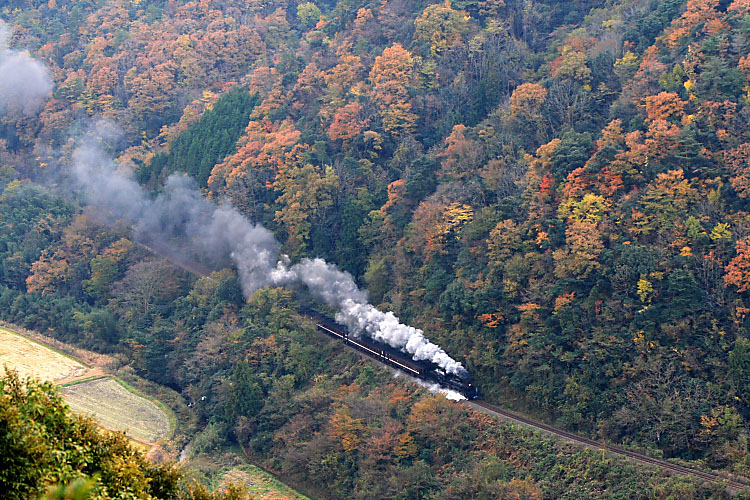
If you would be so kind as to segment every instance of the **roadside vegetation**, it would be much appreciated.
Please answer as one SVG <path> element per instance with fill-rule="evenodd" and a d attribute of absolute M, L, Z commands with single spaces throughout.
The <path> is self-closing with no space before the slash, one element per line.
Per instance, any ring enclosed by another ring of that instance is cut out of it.
<path fill-rule="evenodd" d="M 0 381 L 0 421 L 4 434 L 0 444 L 0 487 L 5 498 L 12 500 L 23 500 L 40 497 L 46 493 L 48 499 L 69 498 L 77 490 L 75 498 L 79 499 L 164 500 L 185 496 L 199 500 L 232 500 L 246 498 L 240 490 L 231 488 L 224 494 L 212 494 L 183 480 L 182 474 L 170 464 L 158 465 L 144 458 L 143 454 L 130 446 L 128 441 L 122 434 L 101 432 L 93 420 L 73 415 L 53 386 L 47 382 L 40 383 L 31 379 L 21 380 L 16 373 L 6 371 Z"/>

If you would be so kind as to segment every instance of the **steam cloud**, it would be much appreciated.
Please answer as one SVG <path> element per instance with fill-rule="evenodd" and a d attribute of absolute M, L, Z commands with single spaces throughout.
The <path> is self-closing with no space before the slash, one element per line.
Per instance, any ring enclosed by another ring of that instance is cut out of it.
<path fill-rule="evenodd" d="M 92 136 L 74 151 L 73 160 L 75 177 L 89 204 L 99 207 L 101 216 L 114 221 L 123 219 L 132 227 L 137 239 L 167 247 L 180 240 L 202 255 L 222 258 L 231 257 L 238 268 L 244 293 L 247 297 L 257 290 L 269 286 L 283 286 L 298 282 L 304 283 L 314 296 L 339 310 L 335 318 L 356 334 L 364 334 L 410 354 L 414 359 L 432 361 L 446 372 L 462 376 L 466 370 L 442 349 L 425 338 L 423 331 L 401 323 L 392 312 L 383 313 L 368 303 L 367 293 L 358 288 L 351 275 L 320 259 L 305 259 L 290 267 L 288 256 L 280 254 L 280 245 L 271 232 L 261 226 L 250 222 L 228 203 L 215 204 L 203 198 L 192 179 L 175 175 L 168 178 L 164 193 L 153 199 L 148 197 L 137 182 L 118 171 L 117 164 L 106 155 Z"/>
<path fill-rule="evenodd" d="M 339 310 L 335 318 L 356 334 L 362 333 L 411 354 L 414 359 L 432 361 L 448 373 L 462 375 L 467 372 L 460 363 L 454 360 L 441 348 L 425 338 L 423 331 L 401 323 L 392 312 L 383 313 L 368 303 L 367 293 L 358 288 L 351 275 L 320 259 L 305 259 L 290 267 L 288 256 L 280 254 L 280 245 L 271 232 L 259 225 L 250 222 L 228 203 L 214 204 L 203 197 L 192 180 L 184 176 L 169 176 L 163 193 L 153 199 L 147 196 L 135 180 L 119 171 L 118 166 L 103 150 L 102 141 L 116 138 L 117 130 L 105 121 L 96 125 L 96 133 L 87 135 L 73 153 L 73 174 L 88 203 L 100 209 L 99 216 L 112 222 L 123 220 L 131 227 L 137 239 L 165 249 L 177 244 L 187 244 L 190 250 L 217 261 L 231 257 L 238 269 L 245 297 L 269 285 L 282 286 L 297 282 L 303 282 L 313 295 Z M 27 53 L 9 49 L 9 30 L 0 19 L 0 114 L 9 109 L 19 109 L 27 113 L 35 111 L 52 90 L 53 85 L 47 68 Z"/>
<path fill-rule="evenodd" d="M 425 388 L 433 393 L 440 393 L 444 395 L 447 399 L 453 401 L 457 401 L 466 400 L 467 398 L 460 393 L 456 391 L 443 387 L 436 383 L 427 382 L 423 380 L 415 378 L 411 378 L 419 385 Z M 396 372 L 397 376 L 400 375 L 400 372 Z"/>
<path fill-rule="evenodd" d="M 383 313 L 367 302 L 367 294 L 358 288 L 351 275 L 320 259 L 303 259 L 300 263 L 291 267 L 289 274 L 306 285 L 313 295 L 321 299 L 330 306 L 337 308 L 336 321 L 346 326 L 356 334 L 364 333 L 372 338 L 408 353 L 416 360 L 429 360 L 442 368 L 445 372 L 463 376 L 467 372 L 460 363 L 453 359 L 441 348 L 427 339 L 422 330 L 401 323 L 392 312 Z"/>
<path fill-rule="evenodd" d="M 44 65 L 34 59 L 25 51 L 18 51 L 9 48 L 9 31 L 5 23 L 0 20 L 0 115 L 9 110 L 18 110 L 28 114 L 35 112 L 39 109 L 44 100 L 48 97 L 53 87 L 52 79 L 48 70 Z"/>
<path fill-rule="evenodd" d="M 275 268 L 279 259 L 279 245 L 272 233 L 261 226 L 251 223 L 227 203 L 217 205 L 203 198 L 194 181 L 188 177 L 173 175 L 167 179 L 164 192 L 154 199 L 148 197 L 137 182 L 118 170 L 117 164 L 105 153 L 95 137 L 90 136 L 73 152 L 73 171 L 77 187 L 82 189 L 87 202 L 99 208 L 98 216 L 112 222 L 123 220 L 131 227 L 137 240 L 163 248 L 188 244 L 190 250 L 205 256 L 223 259 L 231 256 L 236 263 L 242 280 L 243 292 L 247 295 L 258 289 L 274 284 Z"/>

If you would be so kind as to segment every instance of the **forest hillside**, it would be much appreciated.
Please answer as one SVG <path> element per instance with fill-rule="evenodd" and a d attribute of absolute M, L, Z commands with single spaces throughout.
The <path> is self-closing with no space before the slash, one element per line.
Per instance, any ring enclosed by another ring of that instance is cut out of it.
<path fill-rule="evenodd" d="M 615 463 L 562 465 L 550 454 L 543 470 L 512 452 L 519 435 L 488 438 L 465 412 L 390 376 L 317 335 L 297 312 L 311 298 L 296 288 L 269 288 L 250 294 L 232 261 L 169 262 L 169 244 L 152 253 L 126 223 L 116 223 L 68 188 L 82 139 L 93 135 L 118 171 L 155 196 L 188 177 L 208 200 L 228 200 L 241 215 L 268 228 L 292 263 L 318 256 L 350 273 L 377 307 L 422 330 L 469 370 L 485 400 L 515 408 L 570 430 L 708 469 L 750 476 L 750 2 L 719 0 L 516 1 L 224 0 L 8 0 L 0 8 L 7 34 L 0 39 L 0 60 L 31 56 L 43 66 L 49 80 L 32 107 L 0 98 L 0 318 L 88 348 L 126 355 L 137 374 L 179 391 L 196 405 L 202 429 L 196 451 L 239 445 L 246 454 L 335 498 L 443 498 L 494 497 L 505 487 L 519 498 L 609 498 L 606 488 L 626 488 L 619 498 L 719 498 L 722 493 L 680 482 L 626 483 Z M 596 476 L 607 487 L 577 481 Z"/>

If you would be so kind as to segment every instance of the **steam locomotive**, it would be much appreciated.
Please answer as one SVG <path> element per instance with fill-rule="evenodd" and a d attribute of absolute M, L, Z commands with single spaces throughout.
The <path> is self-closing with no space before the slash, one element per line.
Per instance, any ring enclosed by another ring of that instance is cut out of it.
<path fill-rule="evenodd" d="M 331 318 L 309 308 L 304 308 L 301 312 L 312 320 L 318 329 L 336 339 L 387 365 L 391 366 L 414 377 L 436 383 L 442 387 L 456 391 L 468 399 L 477 399 L 478 391 L 472 383 L 468 373 L 464 372 L 461 376 L 445 372 L 431 362 L 425 361 L 415 361 L 402 352 L 396 349 L 370 338 L 350 336 L 347 328 L 338 324 Z"/>

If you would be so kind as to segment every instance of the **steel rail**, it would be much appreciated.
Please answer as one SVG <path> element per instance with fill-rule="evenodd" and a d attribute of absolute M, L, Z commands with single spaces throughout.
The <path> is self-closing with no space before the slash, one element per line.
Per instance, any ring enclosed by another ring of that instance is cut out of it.
<path fill-rule="evenodd" d="M 716 474 L 685 467 L 624 449 L 620 447 L 598 442 L 588 438 L 574 434 L 524 416 L 495 406 L 480 400 L 464 400 L 463 403 L 499 417 L 513 421 L 534 429 L 538 429 L 565 439 L 576 444 L 605 451 L 611 454 L 625 457 L 631 460 L 648 465 L 659 467 L 667 471 L 682 475 L 696 477 L 710 482 L 723 483 L 730 493 L 735 493 L 750 486 L 750 482 L 743 482 Z M 202 276 L 207 276 L 210 272 L 198 265 L 188 265 L 184 259 L 177 259 L 175 255 L 168 253 L 162 248 L 153 248 L 136 240 L 136 244 L 155 254 L 167 259 L 175 265 L 189 272 Z M 315 322 L 317 327 L 343 338 L 343 336 Z M 367 356 L 373 359 L 379 360 L 374 356 Z"/>
<path fill-rule="evenodd" d="M 344 342 L 354 345 L 371 353 L 373 359 L 380 360 L 384 359 L 414 374 L 419 375 L 420 372 L 395 360 L 390 357 L 385 356 L 350 338 L 325 326 L 315 322 L 314 324 L 319 328 L 344 340 Z"/>
<path fill-rule="evenodd" d="M 628 450 L 621 447 L 599 442 L 532 419 L 518 413 L 503 409 L 480 400 L 462 401 L 467 405 L 480 408 L 484 412 L 536 429 L 541 430 L 576 444 L 605 451 L 613 455 L 622 456 L 637 462 L 661 468 L 671 473 L 699 478 L 705 481 L 725 484 L 728 491 L 734 494 L 750 485 L 744 482 L 717 474 L 683 466 Z"/>

